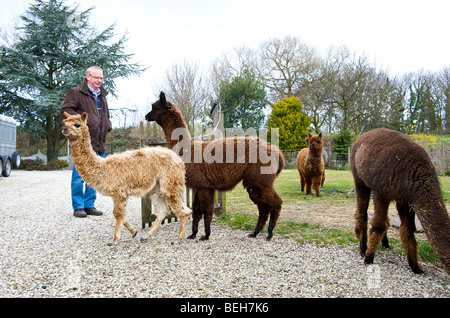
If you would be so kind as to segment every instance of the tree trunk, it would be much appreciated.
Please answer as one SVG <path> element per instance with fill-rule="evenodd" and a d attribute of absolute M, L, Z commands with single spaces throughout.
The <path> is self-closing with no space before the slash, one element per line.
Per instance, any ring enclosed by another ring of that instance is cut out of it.
<path fill-rule="evenodd" d="M 46 128 L 47 150 L 47 164 L 53 160 L 58 158 L 60 145 L 61 127 L 61 119 L 59 115 L 55 115 L 57 116 L 47 118 Z"/>
<path fill-rule="evenodd" d="M 446 114 L 446 133 L 449 134 L 450 134 L 450 88 L 448 88 L 446 92 L 446 104 L 445 108 Z"/>

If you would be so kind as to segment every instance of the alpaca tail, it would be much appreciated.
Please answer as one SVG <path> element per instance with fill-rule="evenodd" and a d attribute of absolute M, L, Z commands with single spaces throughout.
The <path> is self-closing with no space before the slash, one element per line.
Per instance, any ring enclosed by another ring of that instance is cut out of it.
<path fill-rule="evenodd" d="M 283 152 L 279 151 L 278 162 L 278 169 L 276 173 L 277 177 L 280 174 L 284 167 L 284 162 L 285 164 Z"/>
<path fill-rule="evenodd" d="M 443 265 L 447 274 L 450 275 L 450 219 L 443 201 L 440 201 L 430 206 L 424 207 L 415 207 L 415 210 L 424 230 L 430 244 L 439 259 Z"/>

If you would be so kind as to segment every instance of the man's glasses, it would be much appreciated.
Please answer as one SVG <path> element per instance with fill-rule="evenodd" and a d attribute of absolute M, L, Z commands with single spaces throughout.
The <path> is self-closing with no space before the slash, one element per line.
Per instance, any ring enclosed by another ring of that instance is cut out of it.
<path fill-rule="evenodd" d="M 96 80 L 103 80 L 103 77 L 98 77 L 90 75 L 88 75 Z"/>

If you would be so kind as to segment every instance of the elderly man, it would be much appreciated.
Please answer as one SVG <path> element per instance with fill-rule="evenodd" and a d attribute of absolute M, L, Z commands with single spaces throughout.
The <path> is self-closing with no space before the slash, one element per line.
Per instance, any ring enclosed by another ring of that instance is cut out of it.
<path fill-rule="evenodd" d="M 88 125 L 91 138 L 92 149 L 100 156 L 104 158 L 106 150 L 106 135 L 112 128 L 111 122 L 109 118 L 109 111 L 106 97 L 108 92 L 102 88 L 103 78 L 103 70 L 95 65 L 86 70 L 86 77 L 81 86 L 75 87 L 69 90 L 61 107 L 60 111 L 61 117 L 65 111 L 72 115 L 86 112 L 88 115 Z M 72 204 L 75 217 L 85 217 L 88 215 L 102 215 L 102 212 L 95 208 L 96 191 L 88 186 L 84 187 L 84 183 L 74 165 L 72 176 L 71 186 Z"/>

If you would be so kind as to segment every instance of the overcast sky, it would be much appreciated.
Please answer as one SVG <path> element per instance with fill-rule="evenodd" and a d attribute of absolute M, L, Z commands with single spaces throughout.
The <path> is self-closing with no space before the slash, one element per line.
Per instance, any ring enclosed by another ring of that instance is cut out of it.
<path fill-rule="evenodd" d="M 135 53 L 135 61 L 149 67 L 148 71 L 139 77 L 118 81 L 118 99 L 110 98 L 110 107 L 133 106 L 149 107 L 148 102 L 156 100 L 155 81 L 164 76 L 164 72 L 175 63 L 180 63 L 186 58 L 206 66 L 223 53 L 232 52 L 234 48 L 241 46 L 256 48 L 261 42 L 270 38 L 291 35 L 298 36 L 305 42 L 321 52 L 331 45 L 345 45 L 358 53 L 367 55 L 377 67 L 385 69 L 394 75 L 420 70 L 437 71 L 450 64 L 450 0 L 127 0 L 66 0 L 67 4 L 78 3 L 82 11 L 94 6 L 90 21 L 102 31 L 115 22 L 118 36 L 129 32 L 128 53 Z M 11 26 L 33 1 L 17 0 L 0 0 L 0 28 L 5 29 Z"/>

